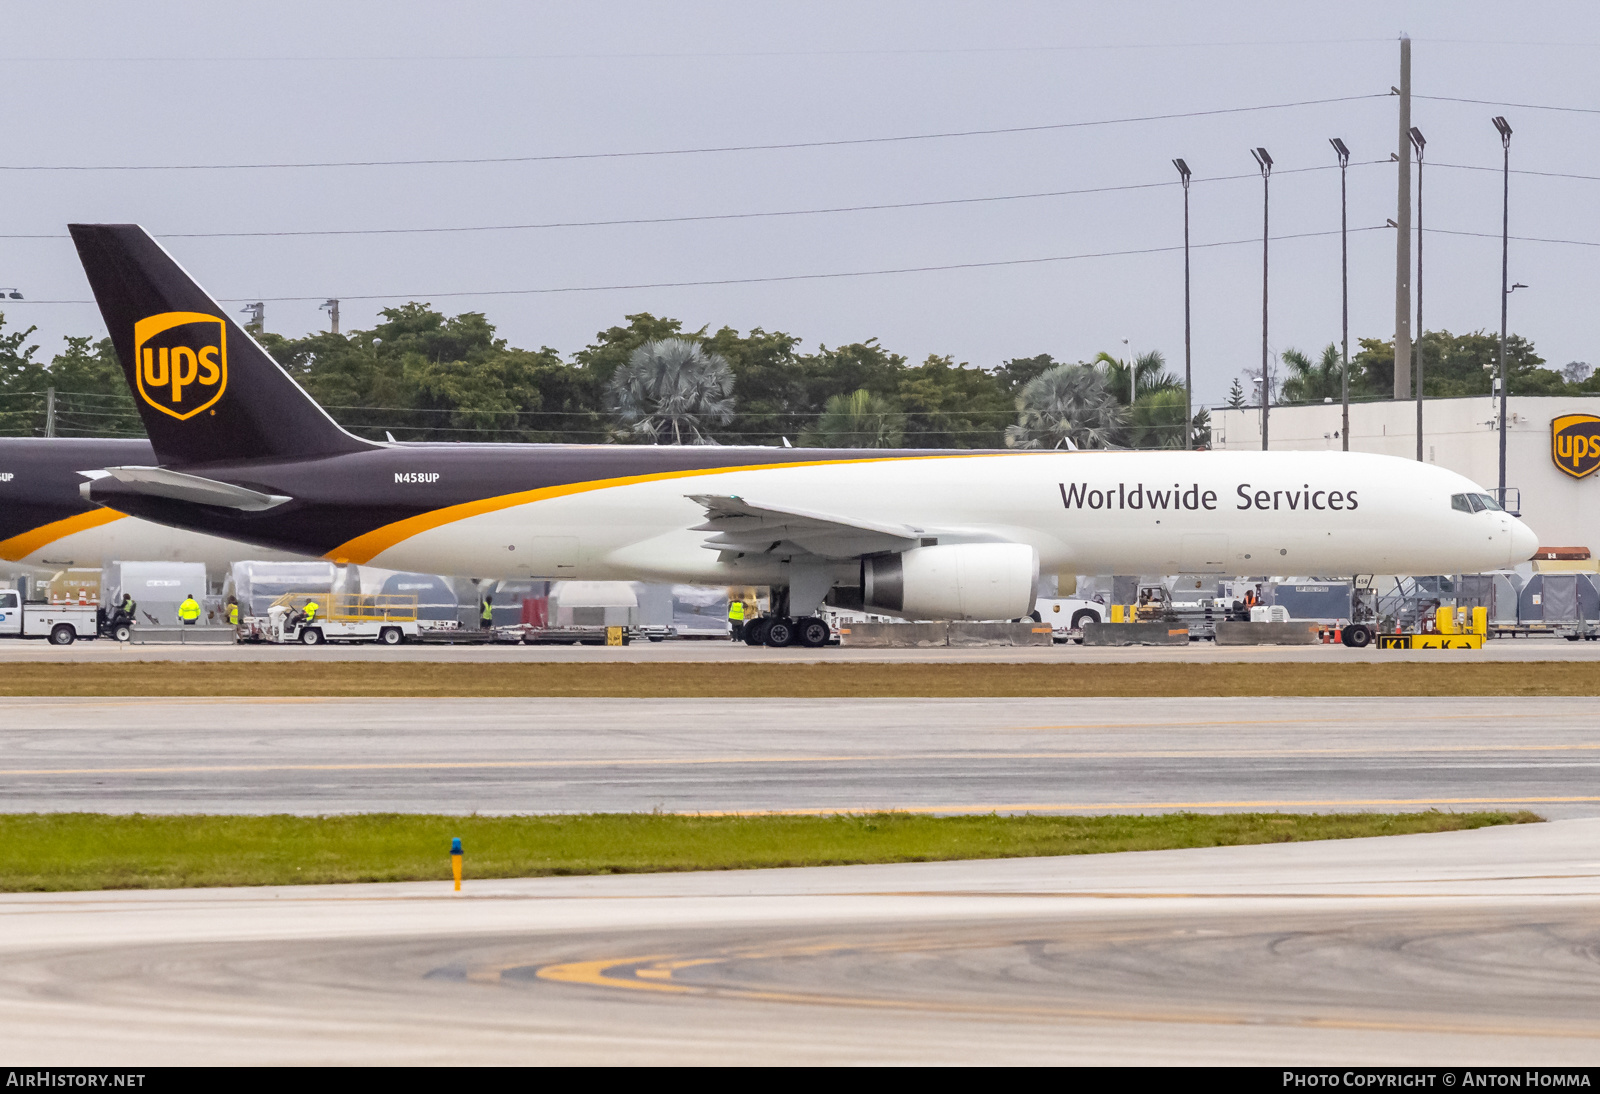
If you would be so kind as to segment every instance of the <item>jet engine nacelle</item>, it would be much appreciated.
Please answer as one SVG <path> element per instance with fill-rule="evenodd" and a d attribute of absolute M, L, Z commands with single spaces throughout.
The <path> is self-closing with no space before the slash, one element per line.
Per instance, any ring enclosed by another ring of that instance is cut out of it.
<path fill-rule="evenodd" d="M 977 543 L 919 547 L 897 554 L 867 557 L 862 560 L 862 592 L 864 608 L 915 619 L 1013 619 L 1025 617 L 1033 610 L 1037 595 L 1039 563 L 1037 552 L 1030 545 L 1009 543 Z"/>

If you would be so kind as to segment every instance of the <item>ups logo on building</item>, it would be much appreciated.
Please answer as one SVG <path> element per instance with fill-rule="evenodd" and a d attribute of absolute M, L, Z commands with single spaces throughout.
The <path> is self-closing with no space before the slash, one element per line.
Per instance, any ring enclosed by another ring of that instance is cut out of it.
<path fill-rule="evenodd" d="M 1576 478 L 1585 477 L 1600 468 L 1600 417 L 1588 414 L 1571 414 L 1555 418 L 1552 423 L 1552 455 L 1557 468 Z"/>
<path fill-rule="evenodd" d="M 147 404 L 180 420 L 189 419 L 217 404 L 227 384 L 227 360 L 224 319 L 194 312 L 167 312 L 136 321 L 134 328 L 136 381 L 139 394 Z"/>

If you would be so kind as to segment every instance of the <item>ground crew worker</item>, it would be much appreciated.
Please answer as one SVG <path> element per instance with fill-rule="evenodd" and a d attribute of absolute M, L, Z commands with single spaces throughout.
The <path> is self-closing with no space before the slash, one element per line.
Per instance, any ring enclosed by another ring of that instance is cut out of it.
<path fill-rule="evenodd" d="M 183 602 L 179 605 L 178 614 L 183 625 L 196 625 L 201 613 L 200 605 L 190 593 Z"/>
<path fill-rule="evenodd" d="M 306 605 L 302 612 L 303 617 L 301 621 L 303 625 L 310 626 L 314 621 L 319 610 L 319 606 L 315 600 L 311 600 Z"/>
<path fill-rule="evenodd" d="M 745 617 L 745 605 L 742 599 L 735 599 L 730 601 L 728 613 L 731 641 L 738 642 L 742 640 Z"/>
<path fill-rule="evenodd" d="M 480 610 L 480 629 L 486 630 L 493 628 L 492 601 L 492 596 L 486 595 L 481 599 Z"/>
<path fill-rule="evenodd" d="M 125 616 L 127 622 L 133 622 L 137 605 L 130 593 L 125 592 L 124 596 L 117 610 L 120 615 Z"/>
<path fill-rule="evenodd" d="M 231 625 L 238 626 L 240 621 L 240 617 L 239 606 L 236 600 L 229 600 L 228 620 Z"/>

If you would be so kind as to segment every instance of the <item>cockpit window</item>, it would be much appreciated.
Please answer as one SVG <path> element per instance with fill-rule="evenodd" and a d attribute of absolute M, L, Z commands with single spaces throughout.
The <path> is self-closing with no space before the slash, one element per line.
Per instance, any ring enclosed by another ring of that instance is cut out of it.
<path fill-rule="evenodd" d="M 1502 508 L 1492 495 L 1484 493 L 1465 493 L 1453 495 L 1451 501 L 1453 510 L 1464 512 L 1498 511 Z"/>

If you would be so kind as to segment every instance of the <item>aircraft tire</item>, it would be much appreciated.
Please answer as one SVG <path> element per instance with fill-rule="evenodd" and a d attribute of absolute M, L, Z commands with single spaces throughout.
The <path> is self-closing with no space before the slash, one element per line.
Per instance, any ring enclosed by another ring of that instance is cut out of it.
<path fill-rule="evenodd" d="M 796 644 L 797 636 L 797 627 L 792 621 L 785 619 L 772 619 L 767 624 L 764 637 L 767 647 L 778 648 L 785 647 Z"/>
<path fill-rule="evenodd" d="M 760 617 L 745 624 L 743 632 L 743 639 L 748 646 L 760 646 L 765 644 L 767 627 L 770 621 L 767 617 Z"/>
<path fill-rule="evenodd" d="M 1341 636 L 1343 644 L 1351 648 L 1364 648 L 1370 644 L 1373 637 L 1370 628 L 1361 624 L 1353 624 L 1342 629 Z"/>
<path fill-rule="evenodd" d="M 797 643 L 806 648 L 820 648 L 826 645 L 831 637 L 831 630 L 825 621 L 816 617 L 807 617 L 795 624 Z"/>

